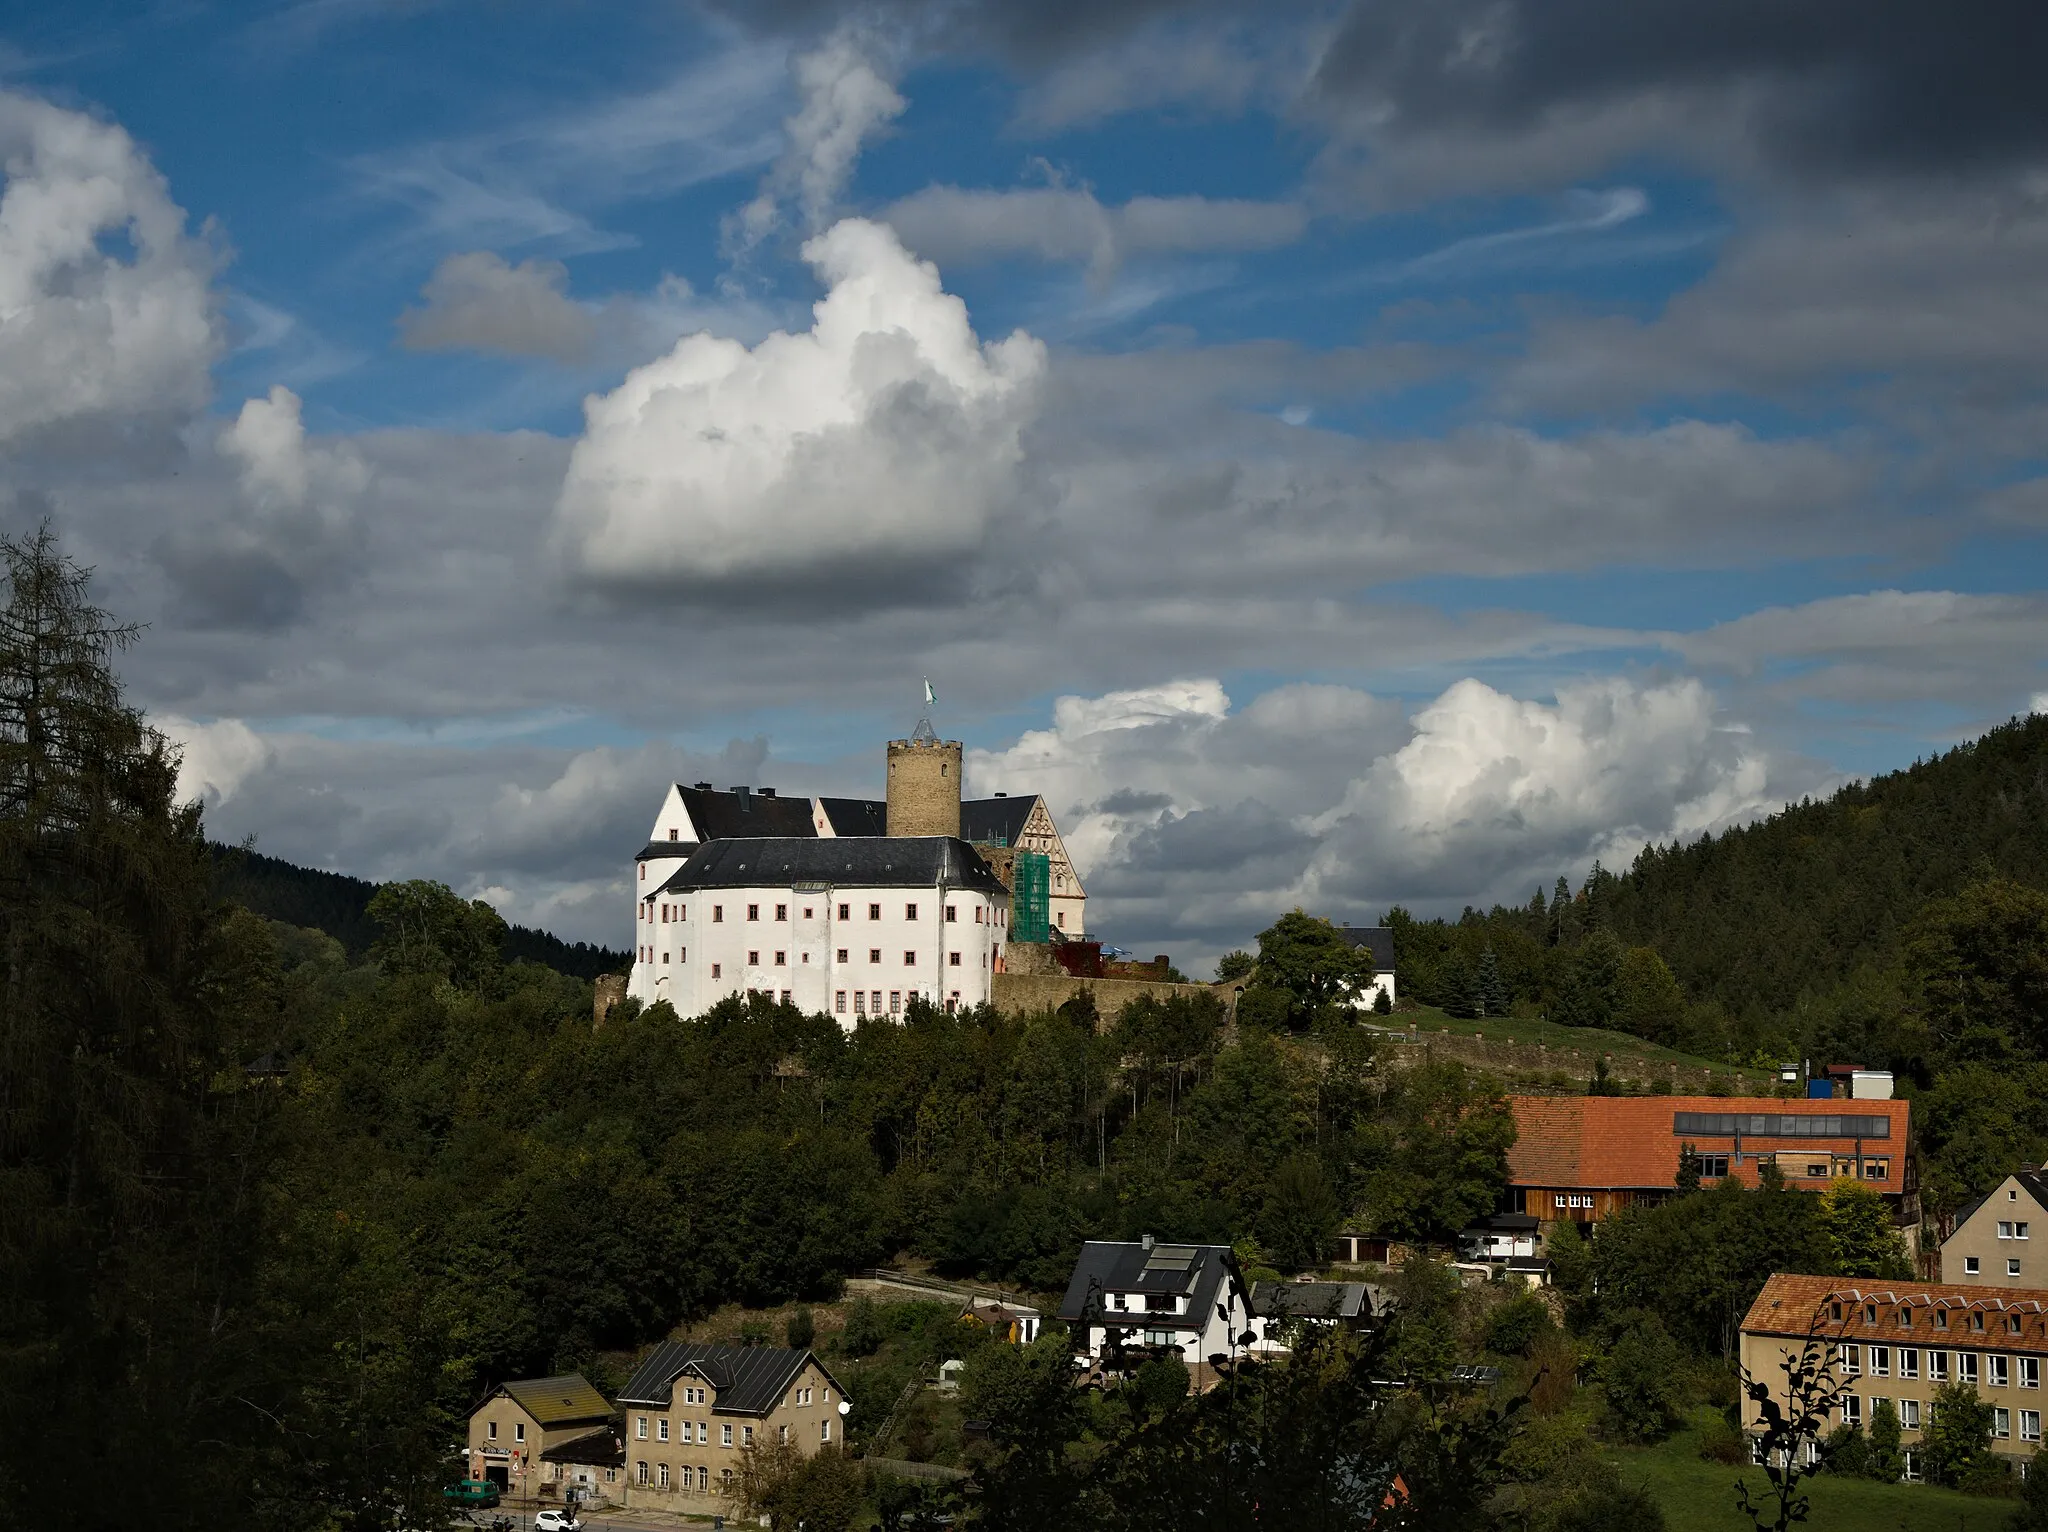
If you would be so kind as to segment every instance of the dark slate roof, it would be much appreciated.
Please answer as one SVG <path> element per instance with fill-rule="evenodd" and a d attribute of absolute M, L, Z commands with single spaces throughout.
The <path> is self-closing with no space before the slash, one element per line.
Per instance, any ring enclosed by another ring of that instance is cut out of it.
<path fill-rule="evenodd" d="M 623 1466 L 625 1455 L 623 1443 L 609 1424 L 579 1435 L 542 1451 L 542 1460 L 550 1462 L 610 1467 Z"/>
<path fill-rule="evenodd" d="M 692 823 L 703 841 L 744 837 L 777 837 L 816 838 L 808 797 L 764 796 L 762 792 L 719 791 L 676 784 Z"/>
<path fill-rule="evenodd" d="M 1339 926 L 1336 933 L 1354 947 L 1366 947 L 1370 952 L 1376 969 L 1381 973 L 1392 973 L 1395 968 L 1395 955 L 1392 929 L 1387 927 L 1357 927 Z"/>
<path fill-rule="evenodd" d="M 2031 1197 L 2039 1208 L 2048 1213 L 2048 1175 L 2040 1171 L 2022 1169 L 2014 1172 L 2014 1177 L 2023 1193 Z M 1974 1201 L 1956 1215 L 1954 1226 L 1958 1230 L 1989 1201 L 1991 1193 Z"/>
<path fill-rule="evenodd" d="M 1369 1284 L 1358 1282 L 1266 1282 L 1255 1283 L 1251 1296 L 1254 1313 L 1262 1317 L 1359 1320 L 1372 1318 L 1379 1305 Z"/>
<path fill-rule="evenodd" d="M 820 797 L 818 801 L 836 837 L 878 837 L 886 835 L 886 801 Z"/>
<path fill-rule="evenodd" d="M 695 848 L 698 843 L 691 841 L 650 841 L 635 857 L 636 863 L 668 857 L 687 857 Z"/>
<path fill-rule="evenodd" d="M 1040 801 L 1037 793 L 961 802 L 962 837 L 972 842 L 1015 846 L 1033 807 Z"/>
<path fill-rule="evenodd" d="M 714 1413 L 767 1414 L 774 1409 L 804 1364 L 817 1362 L 809 1350 L 667 1341 L 659 1344 L 643 1358 L 619 1396 L 620 1405 L 668 1405 L 675 1380 L 688 1370 L 703 1377 L 715 1391 Z M 845 1390 L 818 1364 L 843 1398 Z"/>
<path fill-rule="evenodd" d="M 1229 1246 L 1156 1244 L 1148 1251 L 1139 1243 L 1087 1241 L 1084 1245 L 1058 1313 L 1059 1320 L 1071 1322 L 1087 1319 L 1093 1324 L 1127 1324 L 1148 1329 L 1203 1329 L 1211 1317 L 1226 1275 L 1237 1268 Z M 1179 1314 L 1107 1311 L 1088 1312 L 1091 1291 L 1099 1289 L 1096 1301 L 1103 1304 L 1113 1292 L 1188 1294 L 1187 1312 Z"/>
<path fill-rule="evenodd" d="M 699 847 L 663 885 L 661 892 L 806 883 L 879 887 L 931 888 L 940 882 L 1007 900 L 1009 892 L 972 847 L 951 837 L 856 837 L 801 840 L 787 838 L 718 840 Z"/>

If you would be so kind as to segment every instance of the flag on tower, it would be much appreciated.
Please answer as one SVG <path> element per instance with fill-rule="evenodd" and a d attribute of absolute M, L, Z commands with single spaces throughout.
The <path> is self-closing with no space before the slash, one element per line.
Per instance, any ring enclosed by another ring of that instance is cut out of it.
<path fill-rule="evenodd" d="M 927 676 L 923 681 L 924 701 L 927 708 L 936 704 L 936 695 Z"/>

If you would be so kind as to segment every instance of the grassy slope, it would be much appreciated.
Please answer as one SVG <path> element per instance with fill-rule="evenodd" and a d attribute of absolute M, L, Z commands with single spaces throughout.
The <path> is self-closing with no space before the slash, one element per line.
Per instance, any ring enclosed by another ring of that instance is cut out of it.
<path fill-rule="evenodd" d="M 1548 1051 L 1547 1067 L 1590 1074 L 1594 1056 L 1603 1053 L 1647 1063 L 1676 1065 L 1691 1070 L 1712 1069 L 1744 1092 L 1768 1094 L 1776 1082 L 1769 1071 L 1734 1068 L 1719 1062 L 1683 1053 L 1624 1033 L 1590 1028 L 1573 1028 L 1538 1018 L 1490 1017 L 1479 1019 L 1456 1019 L 1433 1007 L 1416 1006 L 1386 1018 L 1374 1018 L 1372 1024 L 1399 1033 L 1412 1023 L 1423 1037 L 1446 1030 L 1453 1035 L 1503 1042 L 1533 1049 L 1541 1043 Z"/>
<path fill-rule="evenodd" d="M 2014 1505 L 2010 1500 L 1970 1496 L 1918 1484 L 1887 1485 L 1824 1475 L 1812 1480 L 1809 1532 L 2004 1532 Z M 1748 1525 L 1735 1506 L 1733 1485 L 1743 1470 L 1699 1460 L 1696 1432 L 1688 1430 L 1653 1448 L 1612 1450 L 1627 1481 L 1644 1483 L 1663 1509 L 1670 1532 L 1739 1532 Z M 1767 1487 L 1759 1470 L 1748 1471 L 1753 1491 L 1760 1493 Z"/>

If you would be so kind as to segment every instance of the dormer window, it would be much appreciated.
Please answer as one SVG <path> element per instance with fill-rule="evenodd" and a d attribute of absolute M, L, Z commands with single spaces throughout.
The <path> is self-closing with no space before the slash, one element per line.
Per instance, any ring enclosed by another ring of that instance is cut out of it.
<path fill-rule="evenodd" d="M 672 842 L 679 841 L 679 830 L 672 827 L 669 831 L 668 839 Z"/>

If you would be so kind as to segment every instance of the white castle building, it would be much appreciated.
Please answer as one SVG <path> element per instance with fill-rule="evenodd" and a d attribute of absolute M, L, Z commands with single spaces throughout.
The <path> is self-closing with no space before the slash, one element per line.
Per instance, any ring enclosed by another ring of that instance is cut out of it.
<path fill-rule="evenodd" d="M 756 991 L 851 1025 L 861 1016 L 898 1016 L 913 997 L 950 1010 L 985 1003 L 1011 933 L 1013 892 L 989 862 L 1014 868 L 1017 851 L 1044 857 L 1047 924 L 1078 938 L 1085 930 L 1085 895 L 1043 800 L 1033 795 L 963 804 L 960 794 L 961 744 L 934 738 L 926 724 L 914 739 L 889 742 L 887 799 L 783 798 L 770 789 L 670 786 L 635 868 L 635 958 L 626 992 L 646 1006 L 666 1000 L 680 1015 L 698 1015 L 723 998 Z"/>

